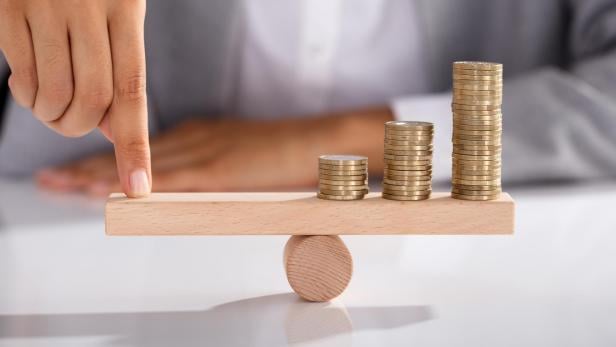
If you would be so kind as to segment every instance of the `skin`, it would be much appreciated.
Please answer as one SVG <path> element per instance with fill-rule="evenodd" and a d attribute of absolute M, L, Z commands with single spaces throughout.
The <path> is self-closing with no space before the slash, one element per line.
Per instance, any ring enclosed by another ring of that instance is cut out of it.
<path fill-rule="evenodd" d="M 290 189 L 315 185 L 318 177 L 317 160 L 319 155 L 330 153 L 368 155 L 370 175 L 381 175 L 383 168 L 382 157 L 383 123 L 394 118 L 388 108 L 382 107 L 302 119 L 262 121 L 234 120 L 194 120 L 186 122 L 154 138 L 152 142 L 152 169 L 156 180 L 153 189 L 159 191 L 234 191 Z M 82 191 L 97 196 L 105 196 L 120 187 L 115 172 L 115 162 L 112 152 L 43 171 L 37 175 L 38 183 L 44 188 L 62 191 Z"/>
<path fill-rule="evenodd" d="M 117 187 L 131 197 L 147 195 L 151 186 L 150 152 L 147 128 L 147 106 L 144 38 L 145 0 L 76 1 L 72 0 L 0 0 L 0 47 L 11 69 L 9 85 L 14 98 L 21 106 L 31 109 L 36 118 L 48 127 L 64 136 L 75 137 L 82 136 L 97 128 L 114 144 L 118 182 Z M 133 177 L 143 177 L 139 181 Z"/>

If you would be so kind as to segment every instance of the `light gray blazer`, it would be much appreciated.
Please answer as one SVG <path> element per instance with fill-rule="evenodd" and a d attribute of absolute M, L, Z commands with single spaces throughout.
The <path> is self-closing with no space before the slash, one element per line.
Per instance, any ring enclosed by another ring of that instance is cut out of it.
<path fill-rule="evenodd" d="M 422 93 L 446 92 L 451 86 L 451 62 L 455 60 L 486 60 L 502 62 L 505 66 L 503 160 L 503 176 L 505 183 L 533 180 L 568 180 L 616 177 L 616 0 L 417 0 L 416 4 L 420 15 L 426 70 L 432 82 Z M 146 24 L 146 40 L 148 60 L 148 87 L 152 133 L 160 131 L 188 117 L 226 114 L 233 109 L 232 86 L 223 83 L 223 75 L 234 68 L 229 53 L 238 40 L 238 2 L 226 0 L 149 0 Z M 4 129 L 0 142 L 0 175 L 26 175 L 43 166 L 72 160 L 110 147 L 99 134 L 93 133 L 81 139 L 67 139 L 53 133 L 35 121 L 28 111 L 21 109 L 10 99 L 4 113 Z M 410 80 L 412 76 L 399 76 Z"/>

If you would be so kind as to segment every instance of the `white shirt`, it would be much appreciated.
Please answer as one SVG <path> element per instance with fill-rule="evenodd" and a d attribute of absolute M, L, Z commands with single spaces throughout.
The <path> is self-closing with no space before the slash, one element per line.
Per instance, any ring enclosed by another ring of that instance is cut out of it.
<path fill-rule="evenodd" d="M 418 32 L 420 27 L 415 17 L 416 12 L 411 1 L 339 0 L 247 0 L 245 6 L 244 35 L 238 75 L 238 113 L 244 116 L 271 116 L 308 115 L 339 109 L 348 109 L 366 106 L 382 105 L 395 97 L 416 93 L 426 89 L 427 77 L 421 69 L 423 64 Z"/>
<path fill-rule="evenodd" d="M 370 106 L 391 104 L 397 119 L 421 120 L 435 123 L 434 179 L 443 180 L 450 178 L 451 132 L 450 94 L 406 98 L 402 96 L 424 94 L 429 88 L 429 76 L 421 69 L 424 65 L 419 30 L 422 30 L 415 2 L 392 0 L 245 0 L 239 59 L 235 101 L 237 115 L 251 118 L 303 116 L 316 115 L 336 110 L 347 110 Z"/>

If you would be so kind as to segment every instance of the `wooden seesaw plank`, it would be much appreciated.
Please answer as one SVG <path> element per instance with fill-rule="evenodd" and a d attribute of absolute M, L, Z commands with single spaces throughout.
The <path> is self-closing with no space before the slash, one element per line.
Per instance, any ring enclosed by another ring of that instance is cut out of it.
<path fill-rule="evenodd" d="M 514 229 L 514 200 L 505 192 L 497 201 L 464 201 L 451 198 L 448 193 L 433 193 L 429 200 L 402 202 L 383 199 L 379 193 L 370 193 L 364 200 L 352 201 L 331 201 L 318 199 L 313 192 L 300 193 L 155 193 L 146 198 L 128 199 L 122 194 L 111 194 L 106 206 L 106 234 L 111 235 L 348 235 L 409 234 L 511 234 Z"/>

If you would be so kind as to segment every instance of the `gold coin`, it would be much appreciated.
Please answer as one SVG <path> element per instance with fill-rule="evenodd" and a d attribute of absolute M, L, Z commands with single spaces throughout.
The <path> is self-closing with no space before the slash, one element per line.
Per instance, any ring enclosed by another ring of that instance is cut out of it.
<path fill-rule="evenodd" d="M 492 95 L 488 96 L 484 95 L 462 95 L 454 92 L 453 97 L 454 102 L 466 104 L 467 101 L 488 101 L 496 103 L 501 103 L 502 105 L 502 95 Z"/>
<path fill-rule="evenodd" d="M 364 198 L 364 195 L 350 196 L 330 195 L 319 193 L 317 193 L 317 197 L 321 199 L 330 200 L 348 201 L 353 200 L 360 200 Z"/>
<path fill-rule="evenodd" d="M 458 89 L 454 89 L 453 91 L 453 95 L 464 96 L 502 96 L 502 91 L 490 90 L 470 90 Z"/>
<path fill-rule="evenodd" d="M 485 75 L 481 75 L 463 74 L 459 72 L 455 72 L 457 73 L 453 73 L 452 78 L 454 80 L 462 83 L 466 83 L 466 81 L 489 82 L 502 83 L 503 79 L 502 75 L 491 75 L 493 76 Z"/>
<path fill-rule="evenodd" d="M 412 155 L 408 156 L 402 155 L 398 155 L 384 154 L 384 158 L 385 160 L 404 161 L 413 161 L 430 160 L 432 159 L 432 155 L 424 155 L 418 156 Z"/>
<path fill-rule="evenodd" d="M 454 126 L 498 126 L 502 126 L 502 115 L 492 116 L 475 116 L 459 115 L 454 112 L 452 117 Z"/>
<path fill-rule="evenodd" d="M 431 180 L 418 180 L 414 181 L 408 180 L 393 180 L 388 178 L 384 178 L 383 180 L 383 184 L 385 184 L 397 186 L 427 186 L 431 185 Z"/>
<path fill-rule="evenodd" d="M 410 171 L 425 171 L 430 170 L 432 169 L 432 165 L 414 166 L 403 166 L 387 165 L 386 168 L 390 170 Z"/>
<path fill-rule="evenodd" d="M 318 191 L 322 194 L 329 195 L 343 195 L 347 196 L 352 195 L 364 195 L 368 193 L 368 189 L 358 190 L 347 190 L 343 191 L 339 190 L 333 190 L 321 189 Z"/>
<path fill-rule="evenodd" d="M 502 189 L 488 190 L 465 190 L 454 188 L 452 188 L 451 192 L 454 193 L 463 195 L 478 196 L 486 196 L 495 195 L 501 193 Z"/>
<path fill-rule="evenodd" d="M 382 198 L 390 200 L 403 201 L 414 201 L 425 200 L 429 199 L 430 195 L 422 196 L 397 196 L 384 193 L 382 193 Z"/>
<path fill-rule="evenodd" d="M 502 104 L 502 96 L 479 96 L 457 95 L 455 93 L 452 99 L 456 104 L 474 105 L 478 104 L 474 102 L 490 102 L 487 105 L 498 105 Z M 480 106 L 483 103 L 479 103 Z"/>
<path fill-rule="evenodd" d="M 368 184 L 368 182 L 366 179 L 362 180 L 333 180 L 323 179 L 319 178 L 319 184 L 329 185 L 342 186 L 363 186 Z"/>
<path fill-rule="evenodd" d="M 383 190 L 398 191 L 422 191 L 431 190 L 431 186 L 430 184 L 424 185 L 391 185 L 383 183 Z"/>
<path fill-rule="evenodd" d="M 452 166 L 452 170 L 457 171 L 486 171 L 499 170 L 502 168 L 500 162 L 496 162 L 492 161 L 489 163 L 494 163 L 496 164 L 480 165 L 463 165 L 456 163 L 455 162 Z"/>
<path fill-rule="evenodd" d="M 491 116 L 493 117 L 497 116 L 501 116 L 502 118 L 502 108 L 491 109 L 487 110 L 472 110 L 456 108 L 452 107 L 452 111 L 455 115 L 463 117 Z"/>
<path fill-rule="evenodd" d="M 496 200 L 500 197 L 500 193 L 496 194 L 497 195 L 483 196 L 479 196 L 465 195 L 453 193 L 451 194 L 452 198 L 463 200 L 480 201 Z"/>
<path fill-rule="evenodd" d="M 453 71 L 452 75 L 455 74 L 459 74 L 475 76 L 502 76 L 502 70 L 484 70 L 468 69 L 456 68 L 454 67 L 452 73 Z"/>
<path fill-rule="evenodd" d="M 408 150 L 400 150 L 384 149 L 384 154 L 387 154 L 397 156 L 407 156 L 412 157 L 431 156 L 432 154 L 432 150 L 426 151 L 422 151 L 416 150 L 418 151 Z"/>
<path fill-rule="evenodd" d="M 389 195 L 400 196 L 421 196 L 430 195 L 432 190 L 411 191 L 393 190 L 389 190 L 384 188 L 382 192 Z"/>
<path fill-rule="evenodd" d="M 464 150 L 500 150 L 502 149 L 502 145 L 457 145 L 453 147 L 456 148 Z"/>
<path fill-rule="evenodd" d="M 383 178 L 388 180 L 395 181 L 428 181 L 432 179 L 432 178 L 431 174 L 430 174 L 423 176 L 398 176 L 385 174 Z"/>
<path fill-rule="evenodd" d="M 499 166 L 467 166 L 465 167 L 455 166 L 452 168 L 453 172 L 454 172 L 462 174 L 462 173 L 467 172 L 473 173 L 478 172 L 489 172 L 490 174 L 494 173 L 498 173 L 500 174 L 502 168 Z"/>
<path fill-rule="evenodd" d="M 501 189 L 501 185 L 468 185 L 452 184 L 452 188 L 464 190 L 477 191 L 489 191 Z"/>
<path fill-rule="evenodd" d="M 475 75 L 477 76 L 469 75 L 465 75 L 457 73 L 453 73 L 452 76 L 452 80 L 454 84 L 480 84 L 493 85 L 502 88 L 503 80 L 502 76 L 487 76 Z"/>
<path fill-rule="evenodd" d="M 433 147 L 432 145 L 412 145 L 398 146 L 385 144 L 385 148 L 390 150 L 399 151 L 430 151 L 434 148 Z"/>
<path fill-rule="evenodd" d="M 472 181 L 493 181 L 498 179 L 502 179 L 500 175 L 476 176 L 468 175 L 454 174 L 453 174 L 453 177 L 456 179 Z"/>
<path fill-rule="evenodd" d="M 479 90 L 498 91 L 502 93 L 503 87 L 502 83 L 482 82 L 476 81 L 472 81 L 454 80 L 452 86 L 453 90 Z"/>
<path fill-rule="evenodd" d="M 460 130 L 484 131 L 502 131 L 502 125 L 498 124 L 499 125 L 489 125 L 487 126 L 483 125 L 475 126 L 477 125 L 456 124 L 454 121 L 454 128 Z"/>
<path fill-rule="evenodd" d="M 432 174 L 432 170 L 412 171 L 392 170 L 385 168 L 384 171 L 385 175 L 400 176 L 424 176 Z"/>
<path fill-rule="evenodd" d="M 463 135 L 455 133 L 453 135 L 453 139 L 460 140 L 482 141 L 496 141 L 501 142 L 502 136 L 500 135 L 489 136 L 479 135 Z"/>
<path fill-rule="evenodd" d="M 502 106 L 498 105 L 468 105 L 456 103 L 452 103 L 452 110 L 455 111 L 459 110 L 464 111 L 491 111 L 500 110 Z"/>
<path fill-rule="evenodd" d="M 453 63 L 453 69 L 462 69 L 477 70 L 498 71 L 502 71 L 503 67 L 502 63 L 487 62 L 481 61 L 457 61 Z"/>
<path fill-rule="evenodd" d="M 498 113 L 488 114 L 479 114 L 480 111 L 477 111 L 477 113 L 473 113 L 473 111 L 452 111 L 452 115 L 454 120 L 467 121 L 481 121 L 490 120 L 494 121 L 498 120 L 502 120 L 502 114 L 499 110 Z M 491 112 L 490 110 L 486 112 Z M 464 114 L 463 112 L 468 112 Z"/>
<path fill-rule="evenodd" d="M 501 139 L 488 141 L 489 140 L 473 140 L 457 139 L 453 139 L 452 141 L 455 146 L 455 144 L 472 145 L 482 146 L 497 145 L 502 145 L 500 140 Z"/>
<path fill-rule="evenodd" d="M 465 100 L 453 99 L 453 102 L 457 103 L 455 105 L 476 106 L 496 106 L 500 107 L 502 104 L 502 100 L 485 101 L 481 101 Z"/>
<path fill-rule="evenodd" d="M 360 165 L 362 164 L 367 165 L 368 158 L 364 156 L 350 155 L 323 155 L 319 157 L 319 163 L 333 165 Z"/>
<path fill-rule="evenodd" d="M 499 161 L 501 160 L 500 155 L 471 155 L 459 154 L 453 153 L 453 158 L 457 160 L 478 161 Z"/>
<path fill-rule="evenodd" d="M 422 137 L 420 136 L 426 137 L 433 136 L 433 132 L 422 132 L 402 131 L 387 131 L 384 133 L 386 138 L 387 137 L 394 137 L 405 136 Z"/>
<path fill-rule="evenodd" d="M 459 118 L 454 115 L 453 122 L 453 128 L 460 130 L 466 130 L 470 127 L 482 127 L 487 128 L 486 130 L 494 131 L 497 130 L 502 130 L 502 119 L 497 118 L 492 120 L 488 119 L 481 119 Z"/>
<path fill-rule="evenodd" d="M 336 171 L 351 171 L 356 170 L 354 171 L 361 170 L 365 170 L 367 169 L 367 165 L 337 165 L 319 164 L 319 169 L 325 170 Z"/>
<path fill-rule="evenodd" d="M 406 141 L 398 140 L 385 139 L 384 144 L 388 146 L 431 146 L 432 144 L 432 138 L 427 138 L 429 139 L 421 140 L 410 140 Z"/>
<path fill-rule="evenodd" d="M 407 135 L 412 136 L 428 136 L 434 133 L 434 129 L 421 129 L 399 128 L 385 128 L 384 130 L 384 134 L 388 136 L 394 136 L 396 135 L 403 136 Z"/>
<path fill-rule="evenodd" d="M 454 119 L 454 128 L 460 126 L 497 126 L 502 127 L 502 121 L 501 119 L 495 120 L 483 120 L 479 121 L 471 120 L 473 121 L 467 120 L 462 120 Z"/>
<path fill-rule="evenodd" d="M 385 135 L 385 137 L 384 141 L 387 142 L 407 142 L 414 143 L 419 142 L 418 145 L 422 145 L 427 142 L 432 142 L 433 137 L 431 136 L 427 137 L 413 136 L 393 136 Z"/>
<path fill-rule="evenodd" d="M 480 170 L 479 167 L 485 168 L 484 171 L 489 170 L 493 168 L 501 168 L 503 163 L 499 160 L 485 161 L 455 160 L 455 159 L 451 161 L 453 162 L 452 168 L 458 170 Z M 472 167 L 474 169 L 468 169 Z"/>
<path fill-rule="evenodd" d="M 500 185 L 501 181 L 500 179 L 490 180 L 483 180 L 479 181 L 469 180 L 460 179 L 452 178 L 452 183 L 456 184 L 469 185 L 476 185 L 480 186 L 489 185 Z"/>
<path fill-rule="evenodd" d="M 433 161 L 429 160 L 424 160 L 408 161 L 392 160 L 384 159 L 384 163 L 389 166 L 422 166 L 431 165 Z"/>
<path fill-rule="evenodd" d="M 319 180 L 341 181 L 356 181 L 367 180 L 368 176 L 365 172 L 363 175 L 330 175 L 320 174 L 319 176 Z"/>
<path fill-rule="evenodd" d="M 319 183 L 319 187 L 320 191 L 363 191 L 368 189 L 368 185 L 363 185 L 359 186 L 355 185 L 329 185 L 321 183 Z"/>
<path fill-rule="evenodd" d="M 501 149 L 495 150 L 467 150 L 461 149 L 457 147 L 453 147 L 453 154 L 469 155 L 476 156 L 488 156 L 501 155 L 502 151 Z"/>
<path fill-rule="evenodd" d="M 389 121 L 385 123 L 385 126 L 391 128 L 398 128 L 423 129 L 432 129 L 434 125 L 432 125 L 434 124 L 429 122 L 413 121 Z"/>
<path fill-rule="evenodd" d="M 346 175 L 353 176 L 366 174 L 366 170 L 329 170 L 319 169 L 319 173 L 324 175 L 335 176 L 333 175 L 344 176 Z"/>
<path fill-rule="evenodd" d="M 501 177 L 501 171 L 500 169 L 490 170 L 465 170 L 453 169 L 452 172 L 452 176 L 459 178 L 465 177 L 482 176 Z"/>
<path fill-rule="evenodd" d="M 484 136 L 497 134 L 501 134 L 501 130 L 500 129 L 492 130 L 467 130 L 454 127 L 454 132 L 455 130 L 456 134 L 467 135 Z"/>
<path fill-rule="evenodd" d="M 454 82 L 453 85 L 453 90 L 458 90 L 481 91 L 488 91 L 501 92 L 502 94 L 503 87 L 502 89 L 502 84 L 498 85 L 494 84 L 486 84 L 484 83 L 478 84 L 458 83 Z"/>

